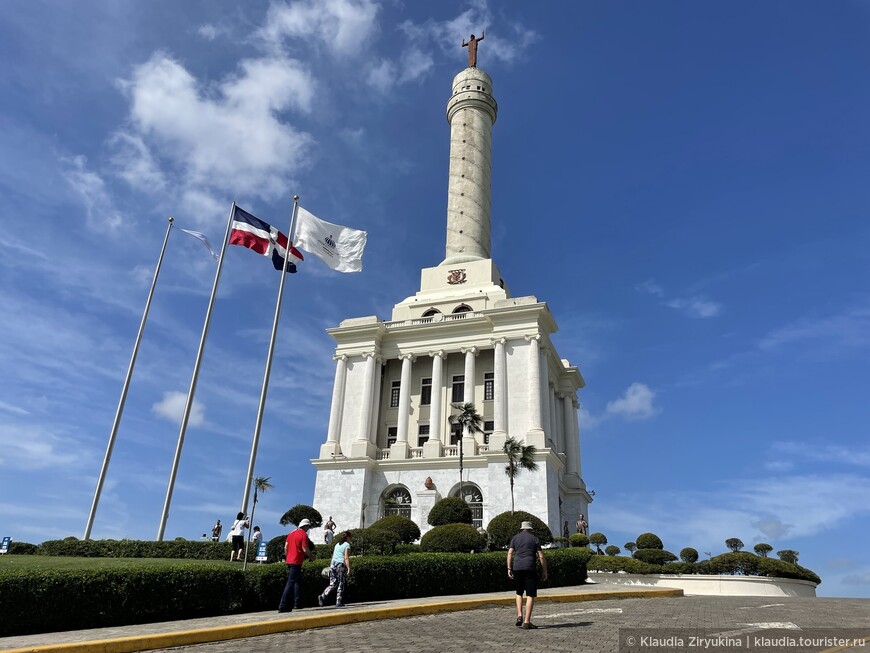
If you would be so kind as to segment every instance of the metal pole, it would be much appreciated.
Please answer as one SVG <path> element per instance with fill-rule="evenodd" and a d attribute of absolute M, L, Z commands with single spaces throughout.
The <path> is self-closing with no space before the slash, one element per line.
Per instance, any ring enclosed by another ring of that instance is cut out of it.
<path fill-rule="evenodd" d="M 111 430 L 94 497 L 83 537 L 84 541 L 90 539 L 94 520 L 108 468 L 110 462 L 126 399 L 142 336 L 149 312 L 152 299 L 170 234 L 174 221 L 174 217 L 169 217 L 165 236 L 156 267 L 135 342 L 123 385 L 120 399 L 116 411 Z"/>
<path fill-rule="evenodd" d="M 157 541 L 162 541 L 164 534 L 170 506 L 182 448 L 195 394 L 200 366 L 217 291 L 236 205 L 233 201 L 229 215 L 225 234 L 203 327 L 183 415 L 179 434 L 160 522 L 157 534 Z"/>
<path fill-rule="evenodd" d="M 251 535 L 254 524 L 254 516 L 258 499 L 258 492 L 256 486 L 255 489 L 252 509 L 249 521 L 249 530 L 245 541 L 245 545 L 243 563 L 243 571 L 247 570 L 246 569 L 248 553 L 248 547 L 251 540 Z"/>
<path fill-rule="evenodd" d="M 250 487 L 253 477 L 262 423 L 268 389 L 273 356 L 283 296 L 283 292 L 295 224 L 298 208 L 298 194 L 294 198 L 294 204 L 287 236 L 287 242 L 275 310 L 268 352 L 259 402 L 244 490 L 240 511 L 246 514 Z"/>

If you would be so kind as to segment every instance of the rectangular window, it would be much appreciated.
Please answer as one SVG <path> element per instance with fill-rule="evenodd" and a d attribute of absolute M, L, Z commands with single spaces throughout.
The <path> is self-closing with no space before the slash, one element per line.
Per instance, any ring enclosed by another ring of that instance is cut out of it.
<path fill-rule="evenodd" d="M 401 381 L 392 381 L 391 385 L 390 406 L 392 408 L 396 408 L 399 404 L 399 400 Z"/>
<path fill-rule="evenodd" d="M 423 378 L 421 382 L 421 399 L 420 401 L 421 405 L 431 405 L 432 378 Z"/>
<path fill-rule="evenodd" d="M 418 434 L 418 447 L 422 447 L 429 439 L 430 433 L 430 427 L 427 423 L 426 425 L 419 425 Z"/>
<path fill-rule="evenodd" d="M 452 396 L 451 403 L 462 403 L 464 400 L 464 375 L 456 375 L 452 377 Z"/>
<path fill-rule="evenodd" d="M 488 372 L 484 374 L 484 400 L 493 400 L 494 396 L 494 372 Z"/>
<path fill-rule="evenodd" d="M 452 424 L 450 431 L 451 435 L 450 444 L 453 445 L 457 445 L 459 440 L 461 436 L 460 426 L 457 424 Z"/>
<path fill-rule="evenodd" d="M 397 440 L 397 427 L 388 427 L 387 432 L 387 446 L 388 448 L 395 444 Z"/>
<path fill-rule="evenodd" d="M 484 443 L 489 445 L 490 436 L 494 430 L 494 421 L 485 421 L 483 427 Z"/>

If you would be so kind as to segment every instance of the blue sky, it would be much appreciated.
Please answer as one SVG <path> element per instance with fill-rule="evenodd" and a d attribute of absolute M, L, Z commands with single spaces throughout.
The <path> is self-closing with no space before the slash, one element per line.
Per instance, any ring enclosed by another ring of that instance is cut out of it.
<path fill-rule="evenodd" d="M 651 529 L 676 553 L 685 546 L 720 554 L 728 537 L 800 550 L 800 561 L 823 576 L 822 596 L 870 596 L 870 565 L 865 556 L 870 504 L 870 381 L 870 292 L 868 288 L 870 141 L 870 5 L 862 2 L 438 2 L 343 0 L 275 2 L 48 2 L 7 0 L 0 5 L 0 186 L 4 199 L 0 259 L 0 519 L 14 539 L 35 542 L 82 533 L 135 334 L 169 215 L 220 243 L 231 200 L 285 230 L 294 194 L 317 216 L 370 232 L 363 273 L 343 276 L 312 260 L 289 279 L 257 469 L 276 486 L 259 504 L 257 520 L 268 538 L 281 533 L 276 520 L 290 505 L 312 501 L 314 474 L 310 461 L 325 438 L 333 369 L 331 340 L 323 330 L 355 315 L 389 316 L 391 306 L 418 289 L 419 270 L 443 259 L 449 134 L 444 112 L 453 75 L 467 64 L 460 39 L 485 28 L 479 65 L 492 75 L 500 110 L 493 145 L 493 253 L 514 295 L 532 294 L 549 304 L 561 329 L 553 338 L 562 355 L 580 365 L 588 385 L 581 393 L 583 476 L 596 493 L 590 522 L 618 546 Z M 228 521 L 240 503 L 278 279 L 269 261 L 241 248 L 229 249 L 165 536 L 197 538 L 219 517 Z M 166 255 L 93 535 L 152 539 L 157 532 L 177 431 L 215 266 L 198 242 L 174 230 Z"/>

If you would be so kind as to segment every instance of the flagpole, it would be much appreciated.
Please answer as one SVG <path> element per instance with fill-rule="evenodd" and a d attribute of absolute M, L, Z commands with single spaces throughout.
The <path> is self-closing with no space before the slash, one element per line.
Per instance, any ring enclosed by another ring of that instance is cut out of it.
<path fill-rule="evenodd" d="M 245 486 L 240 511 L 246 514 L 250 487 L 253 477 L 256 458 L 268 388 L 279 319 L 282 302 L 284 285 L 286 277 L 293 235 L 298 209 L 299 195 L 294 195 L 294 204 L 287 236 L 287 242 L 276 304 L 267 358 L 256 419 L 248 468 L 245 482 Z"/>
<path fill-rule="evenodd" d="M 169 217 L 165 236 L 149 291 L 130 360 L 112 426 L 106 450 L 84 534 L 83 539 L 87 541 L 90 537 L 99 501 L 111 458 L 115 441 L 119 427 L 132 375 L 154 292 L 172 227 L 174 221 L 174 217 Z"/>
<path fill-rule="evenodd" d="M 218 286 L 236 205 L 233 201 L 229 215 L 228 221 L 207 310 L 199 344 L 195 363 L 183 414 L 175 453 L 172 466 L 160 523 L 157 534 L 157 541 L 162 541 L 164 534 L 182 449 L 195 394 L 200 366 Z"/>

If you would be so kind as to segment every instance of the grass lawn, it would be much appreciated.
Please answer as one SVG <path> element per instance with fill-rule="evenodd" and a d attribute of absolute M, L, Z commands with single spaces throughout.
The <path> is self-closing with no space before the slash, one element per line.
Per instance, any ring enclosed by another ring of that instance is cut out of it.
<path fill-rule="evenodd" d="M 37 570 L 60 569 L 118 569 L 138 567 L 158 567 L 183 564 L 193 566 L 214 565 L 241 568 L 243 563 L 217 560 L 174 559 L 164 558 L 134 558 L 70 557 L 31 555 L 12 555 L 6 554 L 0 557 L 0 575 L 6 570 Z M 247 563 L 249 568 L 260 563 Z"/>

